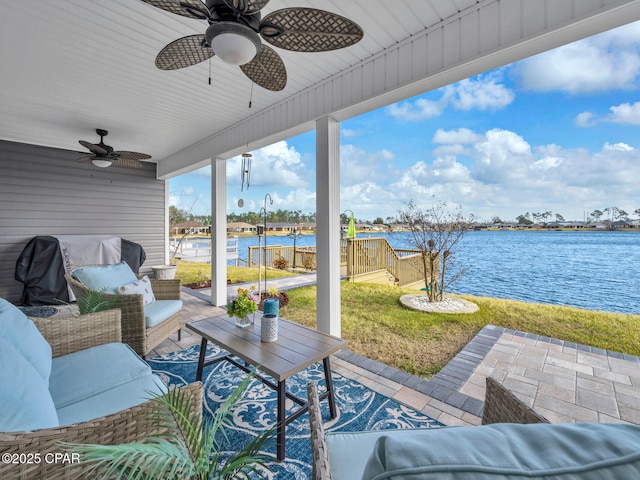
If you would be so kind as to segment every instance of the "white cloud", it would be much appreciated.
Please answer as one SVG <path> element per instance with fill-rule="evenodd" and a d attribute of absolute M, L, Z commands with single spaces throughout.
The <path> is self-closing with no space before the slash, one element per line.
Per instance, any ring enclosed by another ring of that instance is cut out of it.
<path fill-rule="evenodd" d="M 376 181 L 384 178 L 393 167 L 394 154 L 386 149 L 373 152 L 368 152 L 351 144 L 341 145 L 340 154 L 340 166 L 341 184 L 344 185 L 354 184 L 368 180 L 371 181 Z"/>
<path fill-rule="evenodd" d="M 282 199 L 283 209 L 297 210 L 301 210 L 304 212 L 316 210 L 316 193 L 304 188 L 299 188 L 288 192 L 286 196 Z"/>
<path fill-rule="evenodd" d="M 395 192 L 384 186 L 374 182 L 368 181 L 349 185 L 342 186 L 340 191 L 341 203 L 341 210 L 348 209 L 352 210 L 357 218 L 367 219 L 373 219 L 379 216 L 395 215 L 398 209 L 394 206 L 398 203 Z"/>
<path fill-rule="evenodd" d="M 634 148 L 624 143 L 620 143 L 612 144 L 606 142 L 604 146 L 603 147 L 603 151 L 612 151 L 625 152 L 629 152 L 634 150 Z"/>
<path fill-rule="evenodd" d="M 535 161 L 530 167 L 531 170 L 548 170 L 559 167 L 563 161 L 562 157 L 548 156 Z"/>
<path fill-rule="evenodd" d="M 485 77 L 475 77 L 479 79 L 467 79 L 448 87 L 445 87 L 451 96 L 450 102 L 456 110 L 468 111 L 473 110 L 497 110 L 505 107 L 512 103 L 515 96 L 514 92 L 502 84 L 497 83 L 497 79 L 493 76 Z"/>
<path fill-rule="evenodd" d="M 300 154 L 294 147 L 289 147 L 286 141 L 281 141 L 252 152 L 250 176 L 250 185 L 258 187 L 262 186 L 275 187 L 290 187 L 297 188 L 306 186 L 308 182 L 305 178 L 305 167 Z M 238 156 L 227 160 L 226 169 L 227 181 L 231 185 L 236 184 L 241 185 L 242 156 Z"/>
<path fill-rule="evenodd" d="M 446 144 L 433 150 L 433 155 L 437 157 L 441 156 L 452 155 L 468 155 L 470 151 L 469 148 L 465 148 L 465 146 L 461 144 Z"/>
<path fill-rule="evenodd" d="M 416 121 L 431 118 L 441 114 L 446 105 L 446 101 L 441 100 L 437 101 L 428 100 L 423 98 L 419 98 L 414 101 L 407 101 L 400 103 L 393 104 L 386 108 L 387 113 L 401 121 Z"/>
<path fill-rule="evenodd" d="M 575 120 L 575 124 L 580 127 L 589 127 L 595 125 L 597 122 L 596 115 L 592 112 L 586 111 L 577 115 Z"/>
<path fill-rule="evenodd" d="M 632 104 L 627 102 L 616 106 L 612 106 L 609 108 L 610 114 L 599 117 L 592 112 L 583 112 L 577 115 L 575 121 L 576 125 L 580 127 L 590 127 L 602 122 L 614 123 L 624 125 L 640 125 L 640 102 L 636 102 Z"/>
<path fill-rule="evenodd" d="M 610 108 L 611 114 L 603 119 L 607 122 L 630 125 L 640 125 L 640 102 L 636 102 L 632 104 L 628 103 L 624 103 L 617 106 L 611 106 Z"/>
<path fill-rule="evenodd" d="M 462 205 L 464 211 L 481 219 L 488 219 L 496 215 L 506 219 L 513 219 L 522 213 L 548 210 L 562 214 L 566 219 L 581 219 L 584 212 L 610 204 L 631 211 L 638 207 L 625 204 L 629 198 L 636 198 L 636 179 L 640 174 L 640 151 L 625 143 L 615 142 L 605 143 L 599 151 L 591 152 L 585 149 L 566 149 L 554 144 L 533 146 L 522 136 L 509 130 L 493 129 L 481 134 L 462 128 L 448 131 L 442 130 L 435 134 L 441 146 L 435 149 L 433 159 L 417 159 L 405 168 L 401 168 L 393 152 L 388 150 L 370 152 L 352 145 L 343 145 L 341 196 L 341 208 L 350 208 L 361 218 L 369 218 L 395 216 L 406 202 L 413 199 L 418 205 L 429 206 L 435 199 L 447 201 L 451 205 Z M 274 208 L 315 210 L 315 194 L 303 187 L 274 195 Z M 248 209 L 258 211 L 260 204 Z M 454 153 L 443 153 L 447 147 Z M 464 154 L 464 165 L 458 158 Z"/>
<path fill-rule="evenodd" d="M 493 129 L 487 132 L 484 140 L 475 144 L 476 161 L 474 165 L 474 177 L 486 183 L 500 183 L 526 177 L 527 173 L 527 163 L 532 159 L 531 146 L 519 135 L 510 131 L 499 129 Z"/>
<path fill-rule="evenodd" d="M 505 107 L 511 103 L 515 97 L 513 91 L 500 82 L 503 70 L 497 70 L 490 73 L 464 80 L 437 90 L 441 95 L 439 99 L 433 100 L 420 97 L 415 100 L 398 103 L 389 106 L 384 110 L 390 115 L 400 121 L 419 121 L 439 116 L 446 108 L 450 106 L 457 110 L 467 111 L 474 110 L 497 110 Z"/>
<path fill-rule="evenodd" d="M 578 41 L 515 63 L 511 69 L 521 88 L 534 91 L 560 91 L 575 94 L 610 91 L 614 89 L 635 89 L 640 73 L 640 24 L 636 23 Z"/>
<path fill-rule="evenodd" d="M 169 204 L 177 207 L 178 208 L 192 213 L 199 214 L 202 210 L 204 206 L 204 197 L 198 189 L 192 185 L 183 185 L 179 187 L 171 189 L 169 193 Z"/>
<path fill-rule="evenodd" d="M 477 142 L 482 140 L 484 137 L 467 128 L 460 128 L 456 130 L 448 130 L 438 129 L 434 135 L 432 141 L 439 144 L 468 144 Z"/>
<path fill-rule="evenodd" d="M 343 137 L 346 138 L 351 138 L 356 137 L 362 135 L 366 133 L 365 130 L 361 129 L 356 130 L 344 128 L 341 128 L 340 132 Z"/>

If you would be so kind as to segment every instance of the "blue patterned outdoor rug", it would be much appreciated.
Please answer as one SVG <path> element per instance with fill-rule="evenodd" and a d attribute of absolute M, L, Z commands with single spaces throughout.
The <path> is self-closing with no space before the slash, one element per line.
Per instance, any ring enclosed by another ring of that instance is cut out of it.
<path fill-rule="evenodd" d="M 375 392 L 361 384 L 334 372 L 333 377 L 338 416 L 329 422 L 328 401 L 321 401 L 325 422 L 325 431 L 352 431 L 443 426 L 442 424 L 429 417 Z M 229 447 L 248 444 L 251 438 L 276 424 L 276 392 L 254 378 L 234 412 L 234 428 L 228 433 Z M 280 464 L 275 458 L 275 439 L 265 448 L 275 459 L 268 464 L 273 472 L 265 478 L 281 480 L 289 479 L 306 480 L 311 478 L 311 451 L 308 414 L 304 414 L 286 427 L 286 460 Z M 245 375 L 242 371 L 228 362 L 223 361 L 205 368 L 203 376 L 205 386 L 204 403 L 205 415 L 212 413 L 241 382 Z M 170 384 L 180 386 L 195 381 L 196 370 L 200 346 L 196 345 L 187 349 L 147 360 L 154 371 Z M 301 398 L 306 398 L 306 385 L 310 380 L 318 383 L 320 391 L 324 391 L 324 377 L 322 363 L 318 363 L 286 380 L 287 391 Z M 229 353 L 210 343 L 207 349 L 207 360 Z M 287 414 L 298 406 L 287 400 Z"/>

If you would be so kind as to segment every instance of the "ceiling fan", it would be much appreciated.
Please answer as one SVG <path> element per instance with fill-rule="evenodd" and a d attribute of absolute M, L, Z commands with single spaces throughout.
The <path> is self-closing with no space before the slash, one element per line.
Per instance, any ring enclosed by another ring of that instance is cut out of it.
<path fill-rule="evenodd" d="M 100 136 L 100 143 L 95 144 L 82 140 L 78 142 L 90 151 L 92 155 L 82 157 L 78 160 L 85 163 L 90 162 L 94 165 L 101 168 L 106 168 L 112 165 L 130 168 L 141 168 L 142 166 L 139 160 L 151 159 L 151 156 L 143 153 L 124 151 L 114 151 L 112 147 L 104 143 L 103 138 L 108 135 L 108 130 L 96 129 L 96 133 Z"/>
<path fill-rule="evenodd" d="M 165 46 L 156 57 L 155 63 L 158 69 L 172 70 L 195 65 L 216 55 L 226 63 L 239 66 L 245 75 L 255 83 L 268 90 L 277 91 L 284 89 L 287 79 L 287 72 L 281 57 L 269 46 L 262 44 L 261 39 L 274 46 L 298 52 L 322 52 L 348 47 L 360 41 L 364 32 L 356 23 L 338 14 L 311 8 L 286 8 L 272 12 L 262 19 L 261 10 L 270 0 L 206 0 L 206 4 L 199 0 L 141 0 L 146 3 L 169 12 L 190 18 L 205 20 L 210 24 L 205 33 L 180 38 Z"/>

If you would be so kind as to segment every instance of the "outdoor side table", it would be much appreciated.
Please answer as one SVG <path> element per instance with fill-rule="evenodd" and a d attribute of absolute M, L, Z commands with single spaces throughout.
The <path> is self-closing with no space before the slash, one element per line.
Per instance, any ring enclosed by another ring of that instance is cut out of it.
<path fill-rule="evenodd" d="M 265 384 L 277 391 L 277 460 L 285 460 L 285 426 L 309 410 L 307 400 L 299 398 L 286 391 L 286 379 L 313 364 L 322 361 L 327 390 L 319 398 L 328 399 L 331 419 L 337 416 L 329 356 L 345 347 L 348 341 L 280 318 L 278 337 L 276 342 L 261 342 L 261 332 L 260 325 L 244 328 L 237 327 L 234 320 L 226 314 L 188 323 L 186 327 L 202 337 L 196 380 L 201 381 L 204 367 L 225 360 L 247 372 L 254 372 L 248 366 L 258 367 L 260 371 L 275 379 L 275 383 L 255 372 L 253 374 Z M 206 349 L 208 341 L 212 341 L 232 354 L 217 358 L 205 363 Z M 285 403 L 288 398 L 301 407 L 286 417 Z M 238 362 L 232 355 L 241 359 L 244 363 Z"/>

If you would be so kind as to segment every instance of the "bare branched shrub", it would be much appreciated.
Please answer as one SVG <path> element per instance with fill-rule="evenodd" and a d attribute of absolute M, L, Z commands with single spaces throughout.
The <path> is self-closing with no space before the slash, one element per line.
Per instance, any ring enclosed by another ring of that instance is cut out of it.
<path fill-rule="evenodd" d="M 404 209 L 399 211 L 399 221 L 407 227 L 410 233 L 408 243 L 411 247 L 420 251 L 425 285 L 430 302 L 442 301 L 446 288 L 463 276 L 467 269 L 458 260 L 456 256 L 456 248 L 473 221 L 473 216 L 465 217 L 460 207 L 452 211 L 448 211 L 446 202 L 441 201 L 423 210 L 418 207 L 411 200 Z"/>

